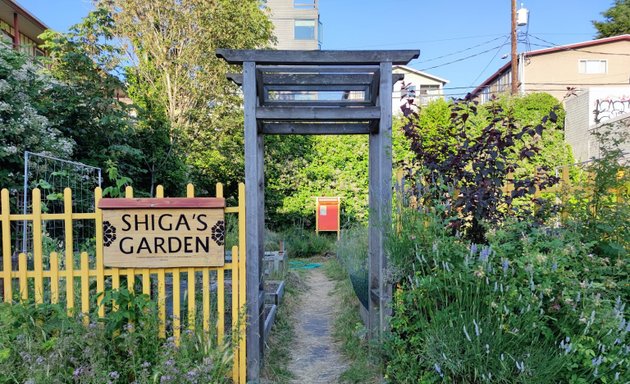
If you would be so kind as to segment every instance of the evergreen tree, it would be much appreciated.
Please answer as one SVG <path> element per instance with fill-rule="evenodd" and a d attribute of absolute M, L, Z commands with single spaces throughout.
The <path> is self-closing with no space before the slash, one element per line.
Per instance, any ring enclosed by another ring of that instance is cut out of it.
<path fill-rule="evenodd" d="M 604 21 L 593 21 L 593 24 L 598 31 L 597 38 L 601 38 L 626 34 L 630 34 L 630 0 L 615 0 L 614 5 L 606 11 L 601 13 L 604 17 Z"/>

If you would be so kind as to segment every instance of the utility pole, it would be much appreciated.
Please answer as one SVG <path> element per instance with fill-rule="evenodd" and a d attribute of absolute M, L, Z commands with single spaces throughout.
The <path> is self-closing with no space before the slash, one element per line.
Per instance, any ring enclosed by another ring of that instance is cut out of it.
<path fill-rule="evenodd" d="M 516 0 L 511 0 L 511 94 L 515 96 L 518 92 L 518 67 L 517 44 L 517 25 Z"/>

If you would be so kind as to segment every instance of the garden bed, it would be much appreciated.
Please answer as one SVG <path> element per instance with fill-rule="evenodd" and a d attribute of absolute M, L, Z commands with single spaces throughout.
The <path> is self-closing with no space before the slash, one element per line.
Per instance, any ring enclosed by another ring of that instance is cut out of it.
<path fill-rule="evenodd" d="M 265 304 L 272 304 L 279 305 L 281 302 L 284 295 L 285 287 L 285 282 L 282 280 L 269 280 L 265 282 Z"/>

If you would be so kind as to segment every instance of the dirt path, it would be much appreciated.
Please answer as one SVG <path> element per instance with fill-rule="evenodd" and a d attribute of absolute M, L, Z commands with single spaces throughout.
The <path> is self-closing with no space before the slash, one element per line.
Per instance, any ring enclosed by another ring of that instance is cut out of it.
<path fill-rule="evenodd" d="M 296 377 L 293 383 L 315 384 L 320 383 L 337 383 L 340 375 L 346 368 L 344 360 L 336 347 L 332 334 L 336 308 L 338 307 L 338 298 L 332 294 L 335 283 L 327 278 L 320 267 L 309 271 L 305 279 L 308 290 L 301 295 L 301 301 L 296 308 L 295 317 L 295 340 L 292 349 L 292 360 L 289 365 L 289 369 Z"/>

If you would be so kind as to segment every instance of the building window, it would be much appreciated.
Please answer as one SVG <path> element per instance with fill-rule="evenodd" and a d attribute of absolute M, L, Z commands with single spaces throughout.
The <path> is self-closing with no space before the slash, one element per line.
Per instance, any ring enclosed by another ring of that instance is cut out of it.
<path fill-rule="evenodd" d="M 316 0 L 294 0 L 294 8 L 297 9 L 315 9 L 316 7 Z"/>
<path fill-rule="evenodd" d="M 579 73 L 584 74 L 603 74 L 607 73 L 607 60 L 579 60 Z"/>
<path fill-rule="evenodd" d="M 294 38 L 297 40 L 315 40 L 315 25 L 316 21 L 311 19 L 312 20 L 295 20 L 294 33 Z"/>

